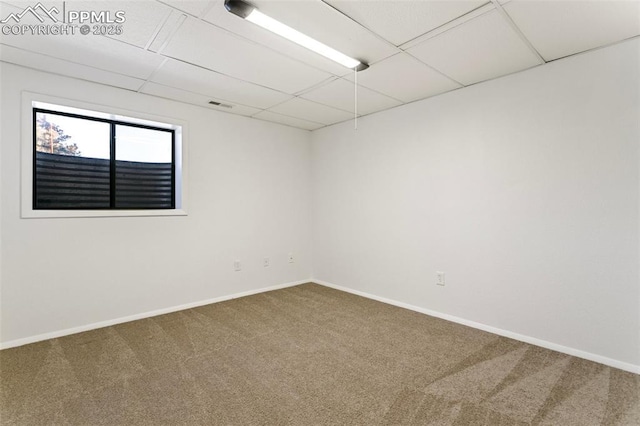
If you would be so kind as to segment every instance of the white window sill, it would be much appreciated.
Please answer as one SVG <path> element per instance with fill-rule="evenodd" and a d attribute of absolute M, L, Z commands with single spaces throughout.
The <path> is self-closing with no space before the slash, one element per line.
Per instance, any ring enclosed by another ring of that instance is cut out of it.
<path fill-rule="evenodd" d="M 103 218 L 108 217 L 143 217 L 166 216 L 187 216 L 187 211 L 180 209 L 174 209 L 172 210 L 33 210 L 23 211 L 21 217 L 24 219 L 51 218 L 84 218 L 99 217 Z"/>

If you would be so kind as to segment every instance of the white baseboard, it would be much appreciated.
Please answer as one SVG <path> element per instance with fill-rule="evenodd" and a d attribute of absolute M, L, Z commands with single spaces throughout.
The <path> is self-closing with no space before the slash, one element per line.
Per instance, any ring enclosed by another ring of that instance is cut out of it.
<path fill-rule="evenodd" d="M 132 321 L 156 316 L 206 305 L 230 300 L 238 298 L 294 286 L 311 282 L 311 279 L 276 285 L 224 296 L 160 309 L 110 320 L 102 321 L 85 325 L 23 338 L 0 343 L 0 349 L 6 349 L 55 338 L 106 327 Z"/>
<path fill-rule="evenodd" d="M 472 321 L 451 315 L 416 306 L 345 287 L 316 279 L 312 279 L 311 282 L 388 304 L 414 311 L 460 324 L 527 343 L 570 355 L 592 361 L 636 374 L 640 374 L 640 366 L 573 348 L 517 333 Z"/>
<path fill-rule="evenodd" d="M 243 292 L 195 302 L 170 307 L 128 316 L 89 324 L 0 343 L 0 349 L 6 349 L 50 339 L 106 327 L 132 321 L 156 316 L 206 305 L 303 284 L 310 282 L 403 308 L 460 324 L 541 347 L 592 361 L 640 375 L 640 366 L 620 361 L 614 359 L 569 347 L 472 321 L 458 317 L 367 293 L 316 279 L 307 279 Z"/>

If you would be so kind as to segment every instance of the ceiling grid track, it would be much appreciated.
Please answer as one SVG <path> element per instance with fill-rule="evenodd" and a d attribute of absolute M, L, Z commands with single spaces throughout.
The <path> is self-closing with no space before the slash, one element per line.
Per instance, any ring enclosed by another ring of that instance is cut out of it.
<path fill-rule="evenodd" d="M 390 46 L 400 51 L 402 50 L 398 46 L 386 39 L 381 36 L 366 26 L 351 17 L 343 12 L 332 5 L 323 0 L 321 2 L 328 7 L 334 10 L 341 15 L 345 17 L 351 21 L 367 31 L 372 35 L 384 42 Z"/>
<path fill-rule="evenodd" d="M 197 64 L 178 58 L 164 54 L 160 54 L 165 58 L 185 64 L 211 72 L 220 75 L 245 83 L 261 88 L 270 90 L 292 97 L 296 96 L 296 95 L 277 89 L 253 82 L 227 74 L 215 70 L 201 65 Z M 323 81 L 314 86 L 314 88 L 322 85 L 322 83 L 326 83 L 326 81 Z M 331 79 L 332 77 L 327 78 Z M 339 77 L 335 77 L 336 79 Z"/>
<path fill-rule="evenodd" d="M 41 56 L 46 57 L 71 64 L 92 69 L 98 71 L 107 72 L 119 76 L 133 78 L 139 80 L 143 80 L 142 78 L 133 76 L 119 72 L 113 71 L 105 71 L 104 69 L 94 66 L 85 64 L 78 62 L 60 58 L 56 56 L 42 53 L 35 51 L 19 47 L 14 46 L 0 42 L 0 46 L 4 46 L 32 54 Z M 15 62 L 15 65 L 23 66 L 30 69 L 38 70 L 40 69 L 29 66 L 19 64 Z M 66 75 L 51 71 L 46 71 L 52 74 L 63 76 Z M 85 81 L 96 82 L 92 80 L 79 78 L 79 79 Z M 108 84 L 101 83 L 112 87 L 120 87 Z M 10 62 L 0 59 L 0 62 L 14 63 Z M 123 88 L 123 90 L 136 91 L 131 89 Z M 123 43 L 129 45 L 125 42 L 120 42 Z"/>
<path fill-rule="evenodd" d="M 398 46 L 403 52 L 410 48 L 422 43 L 441 34 L 489 12 L 495 9 L 494 5 L 490 1 L 470 11 L 447 22 L 420 35 L 410 40 L 404 42 Z"/>
<path fill-rule="evenodd" d="M 420 59 L 412 55 L 408 52 L 403 52 L 415 59 L 435 72 L 455 83 L 459 85 L 461 87 L 465 87 L 466 85 L 460 82 L 439 70 L 431 65 L 426 63 Z"/>
<path fill-rule="evenodd" d="M 491 0 L 497 10 L 514 31 L 520 38 L 533 54 L 537 57 L 541 64 L 543 64 L 547 62 L 538 51 L 531 43 L 515 23 L 504 9 L 498 0 Z"/>
<path fill-rule="evenodd" d="M 187 15 L 181 12 L 178 13 L 182 14 L 178 18 L 178 20 L 175 25 L 170 31 L 166 38 L 156 53 L 164 56 L 162 53 L 167 46 L 181 27 L 186 20 L 187 19 Z"/>
<path fill-rule="evenodd" d="M 145 80 L 138 89 L 137 92 L 140 92 L 150 81 L 153 77 L 164 65 L 169 59 L 167 57 L 163 57 L 163 59 L 161 63 L 157 66 Z"/>
<path fill-rule="evenodd" d="M 173 10 L 169 10 L 164 18 L 157 26 L 149 40 L 144 47 L 144 50 L 148 50 L 149 51 L 151 46 L 171 16 L 173 12 Z"/>
<path fill-rule="evenodd" d="M 382 96 L 384 96 L 391 99 L 401 103 L 406 103 L 400 99 L 394 97 L 390 95 L 383 93 L 379 91 L 374 88 L 371 88 L 367 86 L 365 86 L 360 83 L 357 84 L 362 88 L 365 88 L 370 91 L 374 92 Z M 355 82 L 342 77 L 341 76 L 340 80 L 343 80 L 353 84 Z"/>

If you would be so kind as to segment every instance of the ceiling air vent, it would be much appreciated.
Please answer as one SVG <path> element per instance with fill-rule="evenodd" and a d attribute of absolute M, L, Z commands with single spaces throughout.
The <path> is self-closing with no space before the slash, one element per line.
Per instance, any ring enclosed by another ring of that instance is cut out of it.
<path fill-rule="evenodd" d="M 233 106 L 228 104 L 224 104 L 216 101 L 209 101 L 208 103 L 211 105 L 218 106 L 226 108 L 233 108 Z"/>

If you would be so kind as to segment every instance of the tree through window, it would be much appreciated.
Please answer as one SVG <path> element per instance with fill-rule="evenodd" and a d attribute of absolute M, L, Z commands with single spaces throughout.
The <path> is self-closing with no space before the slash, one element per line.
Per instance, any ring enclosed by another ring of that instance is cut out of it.
<path fill-rule="evenodd" d="M 54 154 L 77 156 L 81 155 L 81 151 L 79 151 L 77 144 L 66 142 L 73 137 L 65 133 L 63 129 L 57 124 L 49 121 L 46 114 L 40 114 L 37 116 L 36 129 L 36 151 Z"/>

